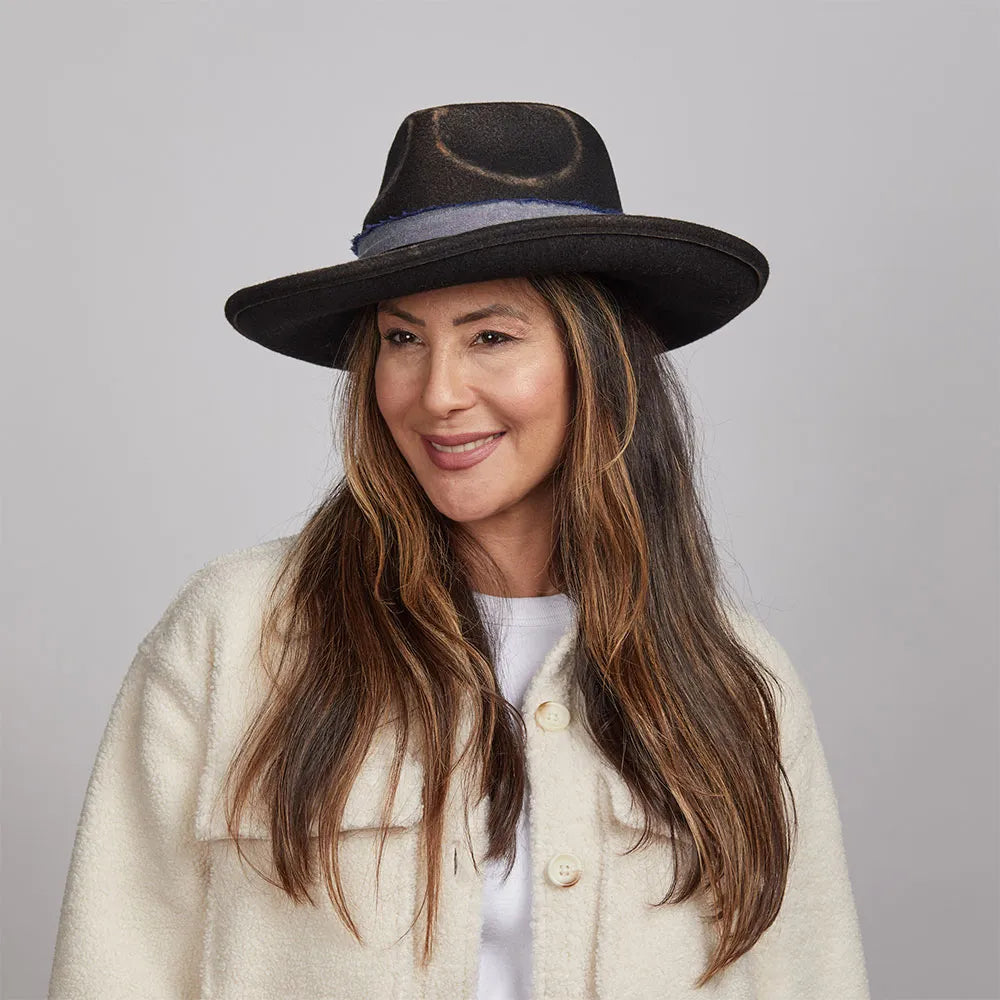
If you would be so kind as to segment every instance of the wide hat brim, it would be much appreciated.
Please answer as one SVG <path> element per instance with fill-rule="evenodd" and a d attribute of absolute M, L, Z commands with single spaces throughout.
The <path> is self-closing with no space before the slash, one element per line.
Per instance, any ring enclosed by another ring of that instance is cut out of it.
<path fill-rule="evenodd" d="M 756 300 L 766 284 L 769 271 L 767 260 L 754 246 L 736 236 L 708 226 L 661 217 L 612 213 L 529 218 L 421 241 L 358 260 L 272 279 L 234 292 L 225 303 L 225 317 L 241 335 L 275 352 L 322 366 L 344 368 L 349 345 L 344 337 L 358 308 L 378 301 L 440 287 L 508 277 L 547 273 L 592 273 L 604 278 L 652 324 L 667 351 L 688 344 L 719 329 Z"/>

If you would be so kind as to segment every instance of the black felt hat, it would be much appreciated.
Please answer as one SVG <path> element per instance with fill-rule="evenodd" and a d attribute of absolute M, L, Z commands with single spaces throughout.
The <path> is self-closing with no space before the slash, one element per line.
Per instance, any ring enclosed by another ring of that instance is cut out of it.
<path fill-rule="evenodd" d="M 401 123 L 390 147 L 379 192 L 351 246 L 357 260 L 268 280 L 236 291 L 225 303 L 225 317 L 239 333 L 271 350 L 319 365 L 343 368 L 346 360 L 345 333 L 355 311 L 366 304 L 433 288 L 528 274 L 580 272 L 598 275 L 653 323 L 667 350 L 690 343 L 720 328 L 757 299 L 767 281 L 769 266 L 761 251 L 738 237 L 704 225 L 653 216 L 624 214 L 610 157 L 598 131 L 580 115 L 559 106 L 525 102 L 490 102 L 445 105 L 412 112 Z"/>

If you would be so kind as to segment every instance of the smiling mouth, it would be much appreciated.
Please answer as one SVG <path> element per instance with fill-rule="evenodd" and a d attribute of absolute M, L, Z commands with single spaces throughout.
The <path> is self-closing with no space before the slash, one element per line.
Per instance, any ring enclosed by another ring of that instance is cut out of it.
<path fill-rule="evenodd" d="M 503 431 L 462 445 L 450 446 L 439 445 L 432 441 L 428 443 L 437 451 L 447 453 L 459 453 L 476 450 L 489 442 L 502 435 Z"/>

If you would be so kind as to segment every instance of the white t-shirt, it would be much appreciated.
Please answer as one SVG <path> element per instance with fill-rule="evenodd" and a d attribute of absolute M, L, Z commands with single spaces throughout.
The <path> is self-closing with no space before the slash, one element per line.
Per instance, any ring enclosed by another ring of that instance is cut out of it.
<path fill-rule="evenodd" d="M 483 912 L 479 960 L 477 1000 L 531 1000 L 531 873 L 528 804 L 527 796 L 518 826 L 516 861 L 507 880 L 502 882 L 503 862 L 484 863 Z M 505 598 L 473 592 L 482 617 L 501 626 L 496 659 L 498 679 L 504 697 L 520 710 L 529 683 L 546 656 L 576 617 L 576 606 L 566 594 L 527 598 Z"/>

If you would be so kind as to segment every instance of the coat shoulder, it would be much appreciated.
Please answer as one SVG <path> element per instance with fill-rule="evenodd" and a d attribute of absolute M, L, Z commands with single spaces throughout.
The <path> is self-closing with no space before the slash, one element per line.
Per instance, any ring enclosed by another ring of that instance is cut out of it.
<path fill-rule="evenodd" d="M 736 635 L 744 647 L 763 663 L 772 676 L 767 677 L 769 685 L 776 694 L 776 704 L 781 732 L 782 756 L 787 768 L 805 745 L 815 723 L 809 691 L 785 648 L 759 617 L 741 606 L 725 602 L 724 609 Z"/>
<path fill-rule="evenodd" d="M 140 640 L 138 660 L 157 689 L 169 691 L 176 712 L 195 720 L 200 744 L 194 836 L 202 840 L 226 836 L 225 819 L 215 811 L 217 797 L 229 760 L 252 715 L 266 694 L 268 685 L 256 654 L 265 610 L 279 575 L 297 535 L 279 537 L 218 555 L 187 576 L 152 629 Z"/>
<path fill-rule="evenodd" d="M 189 661 L 196 652 L 208 649 L 227 636 L 245 630 L 256 623 L 275 577 L 296 536 L 289 535 L 219 554 L 186 577 L 157 622 L 141 641 L 140 647 L 180 661 Z"/>

